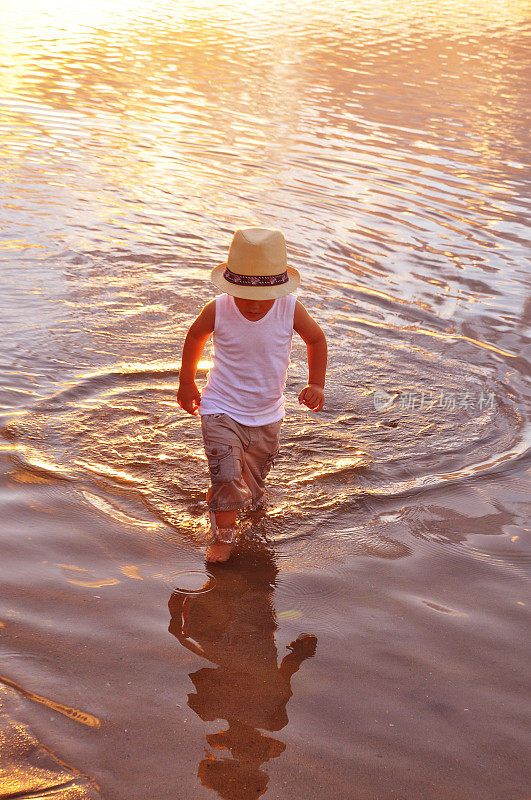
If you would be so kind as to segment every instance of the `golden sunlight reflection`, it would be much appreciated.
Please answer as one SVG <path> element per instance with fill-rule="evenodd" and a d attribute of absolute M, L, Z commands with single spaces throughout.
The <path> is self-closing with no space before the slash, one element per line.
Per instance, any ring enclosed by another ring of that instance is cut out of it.
<path fill-rule="evenodd" d="M 8 448 L 17 450 L 22 460 L 24 461 L 28 468 L 15 470 L 12 474 L 13 479 L 23 483 L 47 483 L 59 480 L 71 480 L 72 476 L 70 471 L 58 464 L 45 459 L 39 454 L 37 454 L 34 448 L 22 445 L 15 448 Z"/>
<path fill-rule="evenodd" d="M 141 484 L 142 480 L 122 471 L 105 464 L 101 464 L 94 462 L 88 462 L 80 459 L 76 459 L 72 462 L 95 474 L 111 478 L 115 480 L 126 484 L 137 485 Z"/>
<path fill-rule="evenodd" d="M 286 482 L 285 486 L 293 486 L 313 481 L 316 479 L 327 477 L 363 465 L 366 461 L 366 454 L 360 451 L 355 457 L 336 459 L 332 464 L 324 463 L 321 467 L 302 474 L 298 477 L 290 480 Z"/>
<path fill-rule="evenodd" d="M 78 7 L 66 0 L 4 0 L 3 6 L 7 14 L 18 11 L 31 18 L 39 15 L 51 26 L 57 25 L 59 30 L 76 29 L 88 25 L 107 27 L 111 24 L 125 25 L 133 17 L 147 15 L 155 19 L 165 20 L 170 12 L 173 23 L 181 21 L 193 14 L 205 18 L 248 15 L 270 12 L 278 6 L 277 0 L 213 0 L 179 0 L 169 3 L 165 0 L 154 0 L 148 4 L 143 0 L 92 0 L 81 20 Z M 429 15 L 434 20 L 456 19 L 468 20 L 470 26 L 509 17 L 524 17 L 529 5 L 523 0 L 484 0 L 464 9 L 460 0 L 442 0 L 435 6 L 427 0 L 405 2 L 400 9 L 400 15 L 410 14 Z M 397 16 L 399 12 L 393 0 L 361 0 L 356 4 L 361 13 L 376 23 L 382 19 Z M 336 14 L 351 7 L 349 0 L 322 0 L 316 12 L 324 17 L 334 10 Z M 292 12 L 294 19 L 308 4 L 299 2 L 293 4 Z"/>
<path fill-rule="evenodd" d="M 110 578 L 108 579 L 83 580 L 69 579 L 68 578 L 67 582 L 75 586 L 87 588 L 102 588 L 116 585 L 121 582 L 117 579 Z"/>
<path fill-rule="evenodd" d="M 139 573 L 139 568 L 135 565 L 126 565 L 121 568 L 121 570 L 125 576 L 138 580 L 144 580 Z"/>
<path fill-rule="evenodd" d="M 102 498 L 83 489 L 81 493 L 90 504 L 106 514 L 108 514 L 116 520 L 129 525 L 139 526 L 147 530 L 157 531 L 162 525 L 158 522 L 140 519 L 124 512 Z"/>
<path fill-rule="evenodd" d="M 389 324 L 372 321 L 359 317 L 352 316 L 351 319 L 361 324 L 372 327 L 406 331 L 416 334 L 424 335 L 443 340 L 460 340 L 467 341 L 477 346 L 497 353 L 503 356 L 516 358 L 517 354 L 506 351 L 496 347 L 493 345 L 456 332 L 442 333 L 415 326 L 396 326 Z"/>
<path fill-rule="evenodd" d="M 42 704 L 55 711 L 73 720 L 89 727 L 100 727 L 100 721 L 97 717 L 87 712 L 82 711 L 73 707 L 69 707 L 39 695 L 29 690 L 24 688 L 17 683 L 4 676 L 0 676 L 0 682 L 16 691 L 21 695 L 35 702 Z"/>

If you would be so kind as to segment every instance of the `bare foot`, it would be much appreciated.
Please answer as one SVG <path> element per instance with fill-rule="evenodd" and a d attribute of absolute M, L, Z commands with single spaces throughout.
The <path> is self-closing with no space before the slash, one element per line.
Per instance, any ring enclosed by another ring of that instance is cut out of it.
<path fill-rule="evenodd" d="M 215 541 L 208 546 L 206 551 L 205 558 L 206 562 L 224 562 L 228 560 L 234 548 L 235 544 L 234 542 L 229 543 L 221 541 Z M 235 512 L 222 512 L 224 517 L 228 517 L 225 523 L 230 525 L 235 522 Z M 206 501 L 208 502 L 212 494 L 212 487 L 209 487 L 206 494 Z M 221 514 L 217 512 L 217 521 Z"/>
<path fill-rule="evenodd" d="M 205 560 L 208 562 L 224 562 L 228 560 L 234 548 L 234 544 L 217 543 L 213 543 L 206 549 Z"/>

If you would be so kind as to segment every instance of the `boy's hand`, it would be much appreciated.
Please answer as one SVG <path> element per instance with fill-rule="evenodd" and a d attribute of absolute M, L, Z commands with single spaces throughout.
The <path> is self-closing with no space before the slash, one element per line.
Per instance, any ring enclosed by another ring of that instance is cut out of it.
<path fill-rule="evenodd" d="M 324 388 L 316 384 L 309 384 L 304 388 L 302 389 L 298 396 L 299 403 L 305 405 L 312 410 L 317 412 L 322 409 L 325 399 Z"/>
<path fill-rule="evenodd" d="M 177 394 L 177 401 L 181 408 L 191 415 L 198 415 L 198 410 L 201 399 L 201 395 L 194 380 L 189 382 L 180 382 Z"/>

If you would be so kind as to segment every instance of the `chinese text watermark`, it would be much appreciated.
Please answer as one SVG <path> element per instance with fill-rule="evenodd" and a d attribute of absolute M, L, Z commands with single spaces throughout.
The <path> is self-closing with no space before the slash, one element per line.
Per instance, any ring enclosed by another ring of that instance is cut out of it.
<path fill-rule="evenodd" d="M 374 408 L 378 411 L 383 411 L 394 405 L 395 400 L 399 396 L 399 401 L 397 406 L 400 410 L 415 411 L 429 410 L 435 408 L 444 409 L 450 411 L 468 410 L 479 409 L 480 411 L 495 410 L 495 397 L 494 392 L 476 392 L 452 390 L 423 390 L 419 392 L 409 391 L 401 393 L 390 393 L 382 389 L 376 389 L 373 396 Z"/>

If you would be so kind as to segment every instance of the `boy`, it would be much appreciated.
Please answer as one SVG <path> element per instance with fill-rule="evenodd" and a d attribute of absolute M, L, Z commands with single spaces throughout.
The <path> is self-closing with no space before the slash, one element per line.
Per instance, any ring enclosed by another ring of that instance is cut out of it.
<path fill-rule="evenodd" d="M 258 501 L 264 493 L 264 481 L 278 452 L 279 433 L 284 415 L 284 390 L 291 347 L 292 332 L 296 331 L 306 343 L 309 372 L 308 384 L 299 392 L 298 401 L 316 412 L 323 408 L 327 352 L 326 338 L 321 328 L 292 293 L 300 284 L 300 276 L 297 270 L 288 266 L 284 236 L 280 230 L 252 227 L 237 230 L 233 237 L 227 261 L 212 270 L 211 281 L 224 293 L 207 303 L 188 331 L 184 344 L 177 401 L 188 414 L 201 415 L 201 428 L 210 472 L 211 486 L 207 494 L 213 536 L 206 553 L 207 562 L 225 561 L 230 557 L 236 538 L 235 524 L 238 510 Z M 207 385 L 200 394 L 195 382 L 196 369 L 207 340 L 212 332 L 214 345 L 213 366 L 208 375 Z"/>

